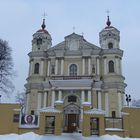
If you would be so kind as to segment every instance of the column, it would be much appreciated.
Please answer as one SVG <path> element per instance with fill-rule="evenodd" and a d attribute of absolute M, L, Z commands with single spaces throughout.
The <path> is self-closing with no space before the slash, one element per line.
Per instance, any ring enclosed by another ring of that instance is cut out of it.
<path fill-rule="evenodd" d="M 58 99 L 60 101 L 62 101 L 62 92 L 63 91 L 59 90 L 59 94 Z"/>
<path fill-rule="evenodd" d="M 61 64 L 61 75 L 63 75 L 64 71 L 64 59 L 62 57 Z"/>
<path fill-rule="evenodd" d="M 83 120 L 83 114 L 84 110 L 83 112 L 83 106 L 81 109 L 81 120 Z"/>
<path fill-rule="evenodd" d="M 33 73 L 33 61 L 31 59 L 30 63 L 29 74 L 30 75 L 34 74 Z"/>
<path fill-rule="evenodd" d="M 107 61 L 105 56 L 104 58 L 104 75 L 108 74 L 107 73 Z"/>
<path fill-rule="evenodd" d="M 55 64 L 55 75 L 59 74 L 58 73 L 58 59 L 56 57 Z"/>
<path fill-rule="evenodd" d="M 101 91 L 98 91 L 98 109 L 102 109 L 102 105 L 101 98 Z"/>
<path fill-rule="evenodd" d="M 85 91 L 83 89 L 81 92 L 81 103 L 84 103 L 85 99 Z M 83 120 L 83 106 L 81 109 L 81 120 Z"/>
<path fill-rule="evenodd" d="M 29 101 L 29 96 L 30 98 L 29 94 L 30 93 L 26 94 L 26 114 L 28 114 Z"/>
<path fill-rule="evenodd" d="M 43 93 L 38 93 L 38 100 L 37 109 L 40 109 L 41 107 L 41 94 Z"/>
<path fill-rule="evenodd" d="M 105 106 L 106 116 L 109 117 L 109 104 L 108 93 L 105 93 Z"/>
<path fill-rule="evenodd" d="M 85 100 L 85 93 L 83 89 L 81 92 L 81 102 L 82 104 Z"/>
<path fill-rule="evenodd" d="M 47 73 L 48 77 L 50 74 L 50 60 L 48 60 L 48 64 Z"/>
<path fill-rule="evenodd" d="M 92 91 L 88 90 L 88 102 L 91 103 L 91 92 Z"/>
<path fill-rule="evenodd" d="M 45 108 L 46 107 L 47 97 L 47 92 L 44 92 L 44 96 L 43 107 Z"/>
<path fill-rule="evenodd" d="M 120 57 L 120 74 L 122 74 L 122 59 Z"/>
<path fill-rule="evenodd" d="M 119 116 L 120 118 L 121 116 L 122 103 L 121 92 L 118 92 L 118 108 L 119 114 L 118 112 Z"/>
<path fill-rule="evenodd" d="M 43 68 L 44 70 L 43 64 L 44 60 L 41 60 L 41 64 L 40 71 L 40 75 L 43 75 Z"/>
<path fill-rule="evenodd" d="M 91 58 L 88 58 L 88 73 L 90 76 L 91 72 Z"/>
<path fill-rule="evenodd" d="M 96 71 L 97 69 L 97 75 L 101 74 L 100 73 L 100 67 L 99 62 L 99 58 L 97 56 L 97 63 L 96 67 L 97 65 Z"/>
<path fill-rule="evenodd" d="M 83 57 L 82 62 L 82 75 L 85 75 L 85 59 Z"/>
<path fill-rule="evenodd" d="M 119 62 L 117 61 L 119 61 L 118 58 L 118 57 L 115 58 L 116 66 L 116 73 L 119 74 Z"/>
<path fill-rule="evenodd" d="M 29 69 L 28 76 L 32 75 L 31 74 L 31 60 L 29 63 Z"/>
<path fill-rule="evenodd" d="M 55 95 L 55 91 L 53 89 L 52 93 L 52 97 L 51 95 L 52 99 L 51 102 L 51 106 L 54 107 Z"/>

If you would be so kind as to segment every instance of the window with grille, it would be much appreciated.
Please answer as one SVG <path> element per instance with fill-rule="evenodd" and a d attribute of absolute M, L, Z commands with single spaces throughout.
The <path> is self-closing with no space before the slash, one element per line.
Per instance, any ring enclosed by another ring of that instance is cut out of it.
<path fill-rule="evenodd" d="M 68 98 L 68 102 L 76 102 L 77 100 L 76 96 L 69 96 Z"/>
<path fill-rule="evenodd" d="M 19 114 L 14 114 L 13 117 L 13 122 L 19 122 Z"/>

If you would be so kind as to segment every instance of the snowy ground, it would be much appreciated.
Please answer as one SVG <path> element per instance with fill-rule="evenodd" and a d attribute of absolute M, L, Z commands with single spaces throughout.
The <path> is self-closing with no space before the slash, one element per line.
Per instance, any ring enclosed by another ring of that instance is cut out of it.
<path fill-rule="evenodd" d="M 0 140 L 140 140 L 140 138 L 123 138 L 116 136 L 105 135 L 100 137 L 94 136 L 88 137 L 84 137 L 80 135 L 82 134 L 76 133 L 64 133 L 60 136 L 48 135 L 38 135 L 34 133 L 30 132 L 31 133 L 27 133 L 20 135 L 14 134 L 0 135 Z"/>

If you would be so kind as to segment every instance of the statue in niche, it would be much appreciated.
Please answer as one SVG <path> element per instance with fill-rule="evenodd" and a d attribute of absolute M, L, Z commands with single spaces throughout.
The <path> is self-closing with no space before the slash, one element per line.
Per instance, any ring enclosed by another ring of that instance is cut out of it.
<path fill-rule="evenodd" d="M 95 74 L 95 65 L 93 65 L 92 68 L 92 74 Z"/>

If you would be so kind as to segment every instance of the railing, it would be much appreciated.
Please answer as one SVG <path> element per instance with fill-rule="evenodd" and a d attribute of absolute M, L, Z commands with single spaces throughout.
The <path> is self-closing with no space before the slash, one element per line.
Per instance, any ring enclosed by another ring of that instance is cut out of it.
<path fill-rule="evenodd" d="M 105 117 L 105 128 L 114 128 L 123 129 L 123 119 L 121 118 L 115 118 L 109 117 Z"/>
<path fill-rule="evenodd" d="M 50 78 L 53 80 L 63 80 L 76 79 L 91 79 L 96 76 L 51 76 Z"/>

